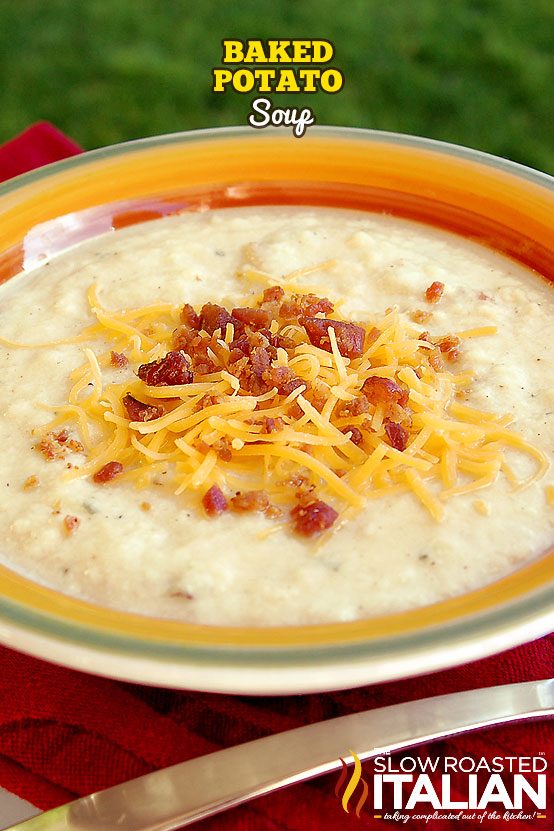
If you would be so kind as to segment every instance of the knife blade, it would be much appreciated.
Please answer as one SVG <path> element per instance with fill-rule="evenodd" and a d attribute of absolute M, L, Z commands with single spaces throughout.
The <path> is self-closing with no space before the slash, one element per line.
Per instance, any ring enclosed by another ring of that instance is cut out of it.
<path fill-rule="evenodd" d="M 39 809 L 27 801 L 21 798 L 1 787 L 0 788 L 0 831 L 2 831 L 15 823 L 20 823 L 40 813 Z"/>
<path fill-rule="evenodd" d="M 373 756 L 406 748 L 437 739 L 501 723 L 545 716 L 554 714 L 554 679 L 448 694 L 339 717 L 276 734 L 222 750 L 157 771 L 77 800 L 10 827 L 15 831 L 101 831 L 116 827 L 121 831 L 171 831 L 264 794 L 341 768 L 340 756 L 347 764 L 353 762 L 352 751 L 362 761 Z"/>

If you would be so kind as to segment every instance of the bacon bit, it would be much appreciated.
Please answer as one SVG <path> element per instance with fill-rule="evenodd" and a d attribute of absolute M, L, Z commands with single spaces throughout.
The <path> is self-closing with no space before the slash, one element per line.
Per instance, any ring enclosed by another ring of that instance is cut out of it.
<path fill-rule="evenodd" d="M 230 352 L 229 359 L 231 363 L 234 363 L 242 358 L 250 355 L 251 351 L 251 346 L 250 339 L 247 334 L 243 334 L 232 341 L 229 345 Z"/>
<path fill-rule="evenodd" d="M 313 536 L 332 526 L 338 517 L 338 512 L 321 500 L 317 500 L 306 505 L 298 505 L 293 508 L 290 513 L 293 520 L 294 530 L 298 533 L 304 536 Z"/>
<path fill-rule="evenodd" d="M 73 452 L 84 452 L 84 448 L 83 444 L 79 441 L 74 439 L 71 439 L 67 442 L 66 447 Z"/>
<path fill-rule="evenodd" d="M 216 453 L 219 458 L 223 461 L 228 462 L 232 460 L 231 440 L 227 437 L 223 436 L 215 442 L 212 446 Z"/>
<path fill-rule="evenodd" d="M 269 388 L 276 387 L 279 393 L 287 396 L 295 389 L 302 385 L 309 386 L 308 382 L 301 379 L 288 367 L 280 366 L 275 367 L 271 367 L 263 373 L 263 380 L 267 382 Z"/>
<path fill-rule="evenodd" d="M 217 485 L 213 485 L 203 496 L 202 501 L 203 506 L 208 516 L 213 517 L 217 516 L 228 509 L 228 504 L 221 490 Z"/>
<path fill-rule="evenodd" d="M 316 380 L 313 383 L 311 391 L 311 404 L 320 412 L 322 411 L 324 406 L 328 399 L 329 395 L 328 387 L 324 384 Z"/>
<path fill-rule="evenodd" d="M 345 403 L 338 411 L 338 417 L 344 417 L 357 416 L 369 411 L 369 402 L 366 395 L 360 395 L 354 399 Z"/>
<path fill-rule="evenodd" d="M 120 462 L 112 461 L 104 465 L 104 466 L 94 473 L 93 477 L 93 481 L 98 484 L 104 484 L 110 481 L 123 472 L 123 466 Z"/>
<path fill-rule="evenodd" d="M 148 501 L 144 501 L 140 503 L 140 509 L 146 512 L 151 510 L 151 503 L 147 502 Z"/>
<path fill-rule="evenodd" d="M 67 430 L 63 429 L 57 433 L 48 433 L 35 445 L 35 449 L 42 453 L 48 461 L 64 458 L 65 452 L 69 449 L 73 449 L 72 445 L 76 444 L 79 450 L 83 450 L 83 446 L 74 440 L 69 441 L 69 434 Z"/>
<path fill-rule="evenodd" d="M 284 301 L 281 305 L 279 312 L 280 316 L 286 319 L 291 319 L 298 318 L 302 315 L 309 317 L 322 313 L 326 315 L 334 311 L 334 304 L 326 298 L 320 298 L 313 294 L 309 293 L 304 295 L 299 294 L 293 295 L 291 299 Z"/>
<path fill-rule="evenodd" d="M 173 344 L 176 349 L 187 353 L 192 357 L 200 350 L 205 356 L 207 347 L 210 343 L 210 339 L 206 336 L 202 336 L 199 332 L 185 324 L 176 328 L 173 333 Z"/>
<path fill-rule="evenodd" d="M 278 302 L 282 299 L 284 295 L 284 289 L 280 286 L 272 286 L 265 289 L 263 293 L 262 303 Z"/>
<path fill-rule="evenodd" d="M 35 488 L 39 486 L 39 478 L 35 475 L 30 475 L 25 481 L 23 485 L 23 490 L 30 490 Z"/>
<path fill-rule="evenodd" d="M 292 338 L 278 334 L 274 335 L 270 335 L 270 337 L 268 338 L 270 345 L 276 348 L 282 348 L 290 352 L 295 349 L 296 345 L 295 341 Z"/>
<path fill-rule="evenodd" d="M 194 309 L 192 305 L 187 303 L 182 308 L 180 314 L 180 319 L 182 323 L 191 328 L 197 330 L 201 328 L 200 318 Z"/>
<path fill-rule="evenodd" d="M 426 322 L 432 317 L 432 313 L 428 311 L 420 310 L 416 310 L 410 314 L 410 319 L 419 324 L 422 324 Z"/>
<path fill-rule="evenodd" d="M 240 512 L 252 512 L 256 511 L 263 512 L 267 510 L 270 506 L 269 497 L 265 490 L 254 490 L 242 493 L 238 492 L 230 501 L 230 506 L 233 511 Z"/>
<path fill-rule="evenodd" d="M 173 332 L 173 344 L 177 351 L 186 353 L 186 356 L 191 358 L 193 371 L 202 374 L 214 371 L 214 365 L 208 354 L 209 347 L 217 354 L 219 346 L 214 338 L 200 332 L 186 325 L 181 325 Z"/>
<path fill-rule="evenodd" d="M 284 428 L 284 420 L 280 417 L 276 417 L 276 418 L 264 416 L 261 422 L 261 433 L 265 434 L 269 434 L 280 431 Z"/>
<path fill-rule="evenodd" d="M 352 434 L 349 440 L 358 447 L 363 441 L 363 435 L 359 428 L 350 424 L 348 427 L 341 428 L 341 432 L 345 434 L 351 432 Z"/>
<path fill-rule="evenodd" d="M 283 510 L 278 507 L 274 505 L 270 505 L 265 512 L 265 516 L 270 519 L 277 519 L 283 517 Z"/>
<path fill-rule="evenodd" d="M 362 391 L 369 401 L 371 403 L 376 406 L 380 404 L 391 404 L 396 403 L 403 407 L 408 403 L 409 391 L 392 380 L 378 376 L 372 376 L 365 381 L 362 387 Z"/>
<path fill-rule="evenodd" d="M 244 379 L 250 378 L 251 372 L 248 372 L 249 360 L 247 356 L 243 356 L 234 360 L 228 365 L 229 372 L 246 383 L 250 383 Z M 242 377 L 244 373 L 244 378 Z"/>
<path fill-rule="evenodd" d="M 208 303 L 203 305 L 200 314 L 200 320 L 201 328 L 211 335 L 218 329 L 224 334 L 228 323 L 233 324 L 236 333 L 243 331 L 243 324 L 235 318 L 223 307 L 216 304 Z"/>
<path fill-rule="evenodd" d="M 80 519 L 76 516 L 66 515 L 63 520 L 63 525 L 64 531 L 68 536 L 72 534 L 78 527 L 80 523 Z"/>
<path fill-rule="evenodd" d="M 385 431 L 389 439 L 391 446 L 397 450 L 402 451 L 406 450 L 409 434 L 410 433 L 399 424 L 391 421 L 385 423 Z"/>
<path fill-rule="evenodd" d="M 261 346 L 253 348 L 251 355 L 251 364 L 252 374 L 259 380 L 263 379 L 265 371 L 266 373 L 270 366 L 270 359 L 271 357 L 267 349 L 266 349 Z"/>
<path fill-rule="evenodd" d="M 425 291 L 425 297 L 428 303 L 435 303 L 439 302 L 443 294 L 445 288 L 444 283 L 438 281 L 434 281 Z"/>
<path fill-rule="evenodd" d="M 298 420 L 304 416 L 304 412 L 301 408 L 295 399 L 289 406 L 286 413 L 291 419 Z"/>
<path fill-rule="evenodd" d="M 244 333 L 230 343 L 230 358 L 231 362 L 235 361 L 245 356 L 250 356 L 254 349 L 262 349 L 268 352 L 271 358 L 276 358 L 276 349 L 270 344 L 271 332 L 267 328 L 263 328 L 256 332 Z"/>
<path fill-rule="evenodd" d="M 240 307 L 232 309 L 232 316 L 244 324 L 246 324 L 255 329 L 260 329 L 268 326 L 271 321 L 271 316 L 266 310 L 247 307 Z"/>
<path fill-rule="evenodd" d="M 443 353 L 446 359 L 450 362 L 458 360 L 460 353 L 459 347 L 461 342 L 460 338 L 454 335 L 449 335 L 435 341 L 435 345 L 439 348 L 441 353 Z"/>
<path fill-rule="evenodd" d="M 53 441 L 51 437 L 45 436 L 35 445 L 35 449 L 44 455 L 47 460 L 50 461 L 63 458 L 64 454 L 60 447 Z"/>
<path fill-rule="evenodd" d="M 203 362 L 200 361 L 194 363 L 194 371 L 200 375 L 209 374 L 213 372 L 217 369 L 216 365 L 209 359 Z"/>
<path fill-rule="evenodd" d="M 302 314 L 309 317 L 313 317 L 319 313 L 322 313 L 326 315 L 334 311 L 334 304 L 327 298 L 320 298 L 313 294 L 309 293 L 304 295 L 293 295 L 293 300 L 296 300 L 300 306 Z"/>
<path fill-rule="evenodd" d="M 131 422 L 147 422 L 159 418 L 164 415 L 165 411 L 162 407 L 141 402 L 128 392 L 122 399 L 123 406 Z"/>
<path fill-rule="evenodd" d="M 450 335 L 440 338 L 434 342 L 439 348 L 441 352 L 448 352 L 452 349 L 460 345 L 460 337 L 453 335 Z"/>
<path fill-rule="evenodd" d="M 301 314 L 302 310 L 300 304 L 294 300 L 285 300 L 281 305 L 279 311 L 279 316 L 287 320 L 296 319 Z"/>
<path fill-rule="evenodd" d="M 128 365 L 129 362 L 127 357 L 123 353 L 119 353 L 112 350 L 111 355 L 110 361 L 111 365 L 118 368 L 122 368 Z"/>
<path fill-rule="evenodd" d="M 256 347 L 261 347 L 268 350 L 273 357 L 276 357 L 276 351 L 270 343 L 270 338 L 273 337 L 270 330 L 266 328 L 262 328 L 261 330 L 250 332 L 248 336 L 252 350 Z"/>
<path fill-rule="evenodd" d="M 272 371 L 271 364 L 271 356 L 267 347 L 255 346 L 252 350 L 250 356 L 244 354 L 238 349 L 233 349 L 230 354 L 230 360 L 229 371 L 240 380 L 242 388 L 256 395 L 263 393 L 273 386 L 265 376 Z M 242 349 L 251 349 L 251 341 L 248 345 L 241 342 Z"/>
<path fill-rule="evenodd" d="M 332 352 L 328 331 L 329 327 L 333 328 L 336 336 L 337 344 L 340 354 L 349 358 L 359 357 L 363 354 L 365 335 L 363 328 L 351 323 L 312 317 L 304 317 L 300 322 L 304 325 L 310 341 L 313 345 L 328 352 Z"/>
<path fill-rule="evenodd" d="M 149 386 L 172 386 L 192 383 L 193 378 L 193 374 L 190 368 L 190 364 L 187 357 L 183 351 L 169 351 L 165 357 L 153 362 L 139 366 L 137 374 L 142 381 Z"/>
<path fill-rule="evenodd" d="M 35 445 L 35 449 L 42 453 L 49 461 L 56 459 L 63 459 L 67 451 L 79 452 L 83 452 L 84 448 L 81 442 L 75 439 L 69 437 L 69 432 L 65 429 L 57 433 L 49 433 L 45 436 Z"/>

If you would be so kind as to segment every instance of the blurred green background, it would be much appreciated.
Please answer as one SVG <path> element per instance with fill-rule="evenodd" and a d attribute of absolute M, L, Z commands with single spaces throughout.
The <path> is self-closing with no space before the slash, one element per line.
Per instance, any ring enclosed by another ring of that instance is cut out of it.
<path fill-rule="evenodd" d="M 229 92 L 220 96 L 211 93 L 211 67 L 220 65 L 222 37 L 316 37 L 332 39 L 336 47 L 335 64 L 345 72 L 346 83 L 341 93 L 290 96 L 288 104 L 313 107 L 318 122 L 389 130 L 422 135 L 475 147 L 554 173 L 554 0 L 259 0 L 206 0 L 194 5 L 185 0 L 0 0 L 0 143 L 39 119 L 49 119 L 87 149 L 143 136 L 195 128 L 245 123 L 253 96 Z M 287 103 L 286 96 L 277 96 L 279 107 Z"/>

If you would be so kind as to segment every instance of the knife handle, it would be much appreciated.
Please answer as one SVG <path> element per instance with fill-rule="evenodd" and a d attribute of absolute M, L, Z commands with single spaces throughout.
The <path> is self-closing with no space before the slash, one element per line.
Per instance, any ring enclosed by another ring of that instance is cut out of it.
<path fill-rule="evenodd" d="M 307 780 L 341 768 L 341 756 L 347 764 L 354 762 L 353 751 L 360 760 L 415 746 L 419 744 L 501 723 L 554 715 L 554 679 L 448 694 L 348 715 L 294 729 L 229 748 L 157 771 L 72 802 L 12 827 L 22 831 L 102 831 L 115 827 L 120 831 L 172 831 L 275 790 Z"/>

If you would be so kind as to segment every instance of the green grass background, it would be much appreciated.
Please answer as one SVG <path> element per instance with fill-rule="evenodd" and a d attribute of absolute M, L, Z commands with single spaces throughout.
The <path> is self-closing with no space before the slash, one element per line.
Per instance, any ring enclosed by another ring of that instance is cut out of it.
<path fill-rule="evenodd" d="M 88 149 L 138 137 L 188 129 L 245 123 L 252 96 L 229 92 L 218 97 L 211 92 L 211 67 L 220 64 L 223 37 L 324 37 L 336 44 L 336 64 L 345 72 L 345 87 L 338 95 L 277 96 L 278 105 L 312 106 L 318 122 L 389 130 L 422 135 L 475 147 L 554 173 L 554 0 L 234 0 L 205 0 L 195 4 L 185 0 L 0 0 L 0 143 L 40 118 L 50 120 Z"/>

